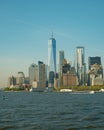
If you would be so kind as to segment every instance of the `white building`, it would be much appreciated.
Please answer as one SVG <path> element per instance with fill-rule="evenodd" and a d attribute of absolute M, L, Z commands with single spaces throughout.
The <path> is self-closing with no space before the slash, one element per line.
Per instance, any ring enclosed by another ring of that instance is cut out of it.
<path fill-rule="evenodd" d="M 77 72 L 79 83 L 80 85 L 84 85 L 85 83 L 85 75 L 86 71 L 85 60 L 85 56 L 84 47 L 77 47 L 76 53 L 77 59 Z"/>

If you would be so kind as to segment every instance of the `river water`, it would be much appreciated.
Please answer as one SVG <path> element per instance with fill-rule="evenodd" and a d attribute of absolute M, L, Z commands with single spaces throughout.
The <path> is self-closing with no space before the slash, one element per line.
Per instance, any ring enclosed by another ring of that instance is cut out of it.
<path fill-rule="evenodd" d="M 93 94 L 83 93 L 71 93 L 41 92 L 40 93 L 36 92 L 0 92 L 0 130 L 91 130 L 104 130 L 104 93 L 97 93 Z"/>

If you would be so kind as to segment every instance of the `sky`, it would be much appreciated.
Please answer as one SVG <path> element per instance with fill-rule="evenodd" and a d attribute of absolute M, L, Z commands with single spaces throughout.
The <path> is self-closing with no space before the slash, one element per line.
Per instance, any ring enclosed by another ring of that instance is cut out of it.
<path fill-rule="evenodd" d="M 48 58 L 48 40 L 51 36 L 53 31 L 53 36 L 56 40 L 57 52 L 57 62 L 58 60 L 58 50 L 64 50 L 66 59 L 73 63 L 75 59 L 75 52 L 77 46 L 81 46 L 85 47 L 85 57 L 86 65 L 88 62 L 88 57 L 90 56 L 94 57 L 95 56 L 101 56 L 102 61 L 102 65 L 104 65 L 104 57 L 103 53 L 104 47 L 104 0 L 0 0 L 0 87 L 3 87 L 7 85 L 8 77 L 12 75 L 16 76 L 19 71 L 24 72 L 25 76 L 28 76 L 28 68 L 32 63 L 36 63 L 40 60 L 47 64 Z"/>

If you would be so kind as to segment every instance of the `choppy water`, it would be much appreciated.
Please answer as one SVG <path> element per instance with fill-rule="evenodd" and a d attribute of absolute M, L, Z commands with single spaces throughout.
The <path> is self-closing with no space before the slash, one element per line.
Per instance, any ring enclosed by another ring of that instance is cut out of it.
<path fill-rule="evenodd" d="M 51 93 L 39 92 L 41 93 L 35 92 L 30 92 L 32 93 L 26 92 L 0 92 L 0 130 L 82 130 L 91 130 L 104 130 L 104 93 L 88 94 L 79 94 L 59 93 Z"/>

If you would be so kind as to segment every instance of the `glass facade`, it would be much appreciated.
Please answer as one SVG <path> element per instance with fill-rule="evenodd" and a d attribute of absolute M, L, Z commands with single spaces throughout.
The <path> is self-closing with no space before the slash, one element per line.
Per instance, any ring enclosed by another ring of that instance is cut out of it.
<path fill-rule="evenodd" d="M 37 87 L 41 88 L 45 88 L 46 86 L 46 77 L 45 64 L 43 63 L 44 62 L 38 61 L 38 80 L 39 86 Z"/>
<path fill-rule="evenodd" d="M 85 83 L 85 72 L 86 68 L 85 63 L 85 56 L 84 47 L 77 47 L 76 53 L 77 55 L 77 73 L 79 81 L 79 85 L 84 85 Z"/>
<path fill-rule="evenodd" d="M 48 62 L 49 72 L 52 71 L 55 73 L 56 73 L 56 41 L 54 37 L 53 39 L 53 35 L 48 41 Z"/>
<path fill-rule="evenodd" d="M 21 85 L 23 84 L 25 80 L 25 76 L 23 72 L 18 72 L 16 79 L 16 84 Z"/>
<path fill-rule="evenodd" d="M 38 69 L 37 65 L 33 63 L 33 64 L 30 65 L 29 70 L 29 79 L 31 86 L 33 82 L 35 80 L 37 80 L 37 69 Z"/>
<path fill-rule="evenodd" d="M 89 69 L 90 69 L 92 65 L 96 64 L 101 65 L 101 57 L 95 56 L 97 57 L 89 57 L 88 59 L 88 63 Z"/>
<path fill-rule="evenodd" d="M 59 70 L 58 68 L 60 74 L 61 72 L 62 74 L 62 68 L 64 61 L 64 51 L 59 51 Z"/>

